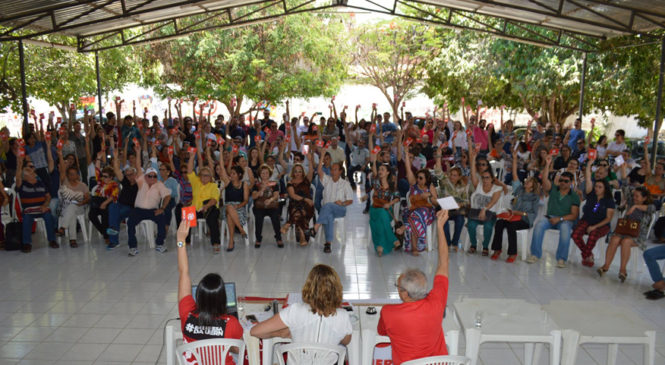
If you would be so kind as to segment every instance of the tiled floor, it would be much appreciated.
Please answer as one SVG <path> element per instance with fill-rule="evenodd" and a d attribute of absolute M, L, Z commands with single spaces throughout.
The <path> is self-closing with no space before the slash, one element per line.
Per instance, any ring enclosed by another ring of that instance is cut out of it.
<path fill-rule="evenodd" d="M 159 357 L 162 342 L 162 329 L 168 319 L 177 317 L 177 271 L 173 235 L 168 236 L 169 252 L 162 254 L 149 250 L 145 243 L 139 243 L 140 256 L 129 258 L 125 246 L 109 253 L 104 248 L 99 235 L 95 234 L 93 242 L 77 248 L 48 249 L 37 233 L 37 242 L 32 254 L 0 251 L 0 364 L 143 364 L 164 363 L 164 356 Z M 234 252 L 213 256 L 210 247 L 197 241 L 190 254 L 190 265 L 194 282 L 207 272 L 219 272 L 227 281 L 236 281 L 239 295 L 280 296 L 300 290 L 306 274 L 313 264 L 321 262 L 334 266 L 342 278 L 347 299 L 387 298 L 397 296 L 394 284 L 397 274 L 406 267 L 419 267 L 431 275 L 436 265 L 437 251 L 416 258 L 400 252 L 378 258 L 368 246 L 368 217 L 362 214 L 360 205 L 356 203 L 350 209 L 347 220 L 346 245 L 333 244 L 333 254 L 326 256 L 318 245 L 302 248 L 291 243 L 279 250 L 272 242 L 272 229 L 266 224 L 264 244 L 259 250 L 239 244 Z M 494 262 L 476 255 L 452 253 L 449 302 L 461 296 L 523 298 L 532 302 L 546 303 L 553 299 L 588 299 L 603 300 L 631 307 L 658 329 L 656 364 L 665 364 L 665 301 L 649 302 L 640 295 L 650 285 L 646 273 L 621 285 L 616 278 L 616 269 L 600 281 L 593 270 L 574 264 L 565 269 L 556 269 L 550 253 L 538 264 Z M 480 359 L 484 365 L 522 364 L 523 347 L 503 344 L 488 344 L 481 347 Z M 578 354 L 577 365 L 602 364 L 606 361 L 606 348 L 602 346 L 586 346 Z M 642 364 L 642 349 L 637 346 L 620 346 L 619 364 Z M 541 363 L 547 364 L 547 356 L 542 356 Z"/>

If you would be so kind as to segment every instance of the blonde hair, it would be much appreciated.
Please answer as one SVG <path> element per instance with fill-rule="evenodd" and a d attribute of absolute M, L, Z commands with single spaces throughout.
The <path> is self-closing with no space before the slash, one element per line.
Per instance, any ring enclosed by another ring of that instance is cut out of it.
<path fill-rule="evenodd" d="M 269 173 L 270 176 L 268 177 L 272 176 L 273 170 L 270 166 L 264 163 L 264 164 L 261 165 L 258 170 L 259 172 L 259 178 L 261 173 L 261 172 L 263 169 L 267 169 Z"/>
<path fill-rule="evenodd" d="M 292 168 L 291 171 L 290 175 L 290 179 L 293 179 L 295 170 L 296 170 L 296 167 L 300 167 L 302 170 L 303 174 L 303 178 L 307 177 L 304 175 L 306 175 L 304 167 L 301 163 L 295 163 Z"/>
<path fill-rule="evenodd" d="M 343 289 L 339 276 L 333 268 L 327 265 L 319 264 L 311 269 L 302 290 L 302 298 L 304 302 L 310 305 L 313 313 L 322 315 L 326 317 L 336 314 L 337 309 L 342 305 Z"/>

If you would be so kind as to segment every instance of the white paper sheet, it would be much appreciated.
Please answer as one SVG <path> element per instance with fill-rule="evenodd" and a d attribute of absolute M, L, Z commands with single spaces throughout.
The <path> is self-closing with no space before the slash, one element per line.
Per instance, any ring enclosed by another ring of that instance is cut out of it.
<path fill-rule="evenodd" d="M 437 199 L 437 201 L 440 206 L 443 210 L 451 210 L 458 209 L 459 207 L 454 198 L 450 196 L 446 197 Z"/>

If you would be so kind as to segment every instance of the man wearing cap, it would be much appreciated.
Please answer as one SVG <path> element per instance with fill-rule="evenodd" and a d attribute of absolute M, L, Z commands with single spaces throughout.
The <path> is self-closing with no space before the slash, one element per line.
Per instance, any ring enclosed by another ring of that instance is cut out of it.
<path fill-rule="evenodd" d="M 531 256 L 527 258 L 526 262 L 532 264 L 537 262 L 542 257 L 542 246 L 546 230 L 551 229 L 559 231 L 559 243 L 556 253 L 557 267 L 562 268 L 566 267 L 573 224 L 577 219 L 579 214 L 580 198 L 571 188 L 574 177 L 570 172 L 566 171 L 556 178 L 553 185 L 549 178 L 552 161 L 552 156 L 548 155 L 546 159 L 546 163 L 543 175 L 543 181 L 542 186 L 543 190 L 549 197 L 546 215 L 534 224 L 533 238 L 531 245 Z"/>
<path fill-rule="evenodd" d="M 128 232 L 129 256 L 136 256 L 138 253 L 136 235 L 136 227 L 142 220 L 151 220 L 157 224 L 156 251 L 163 253 L 167 249 L 163 246 L 166 234 L 165 226 L 169 223 L 165 221 L 165 216 L 164 212 L 171 198 L 171 192 L 162 182 L 158 180 L 158 174 L 156 170 L 151 167 L 146 170 L 144 174 L 140 174 L 142 170 L 137 158 L 136 170 L 140 173 L 136 181 L 138 190 L 134 206 L 130 213 L 127 224 Z"/>

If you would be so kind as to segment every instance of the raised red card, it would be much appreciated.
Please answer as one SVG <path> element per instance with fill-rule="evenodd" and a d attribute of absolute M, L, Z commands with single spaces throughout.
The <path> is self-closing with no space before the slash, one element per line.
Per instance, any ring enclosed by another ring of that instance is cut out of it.
<path fill-rule="evenodd" d="M 258 143 L 261 141 L 261 136 L 257 134 L 254 138 L 254 140 L 257 144 Z"/>
<path fill-rule="evenodd" d="M 56 143 L 56 148 L 60 150 L 63 148 L 63 142 L 62 140 L 58 140 L 57 145 Z"/>
<path fill-rule="evenodd" d="M 375 133 L 376 129 L 376 124 L 372 123 L 370 126 L 370 133 Z"/>
<path fill-rule="evenodd" d="M 559 154 L 559 149 L 555 148 L 554 148 L 550 150 L 550 155 L 553 156 L 558 156 Z"/>
<path fill-rule="evenodd" d="M 22 147 L 18 149 L 19 157 L 25 157 L 25 149 Z"/>
<path fill-rule="evenodd" d="M 45 140 L 48 142 L 52 141 L 51 140 L 51 133 L 52 132 L 49 131 L 45 132 Z"/>
<path fill-rule="evenodd" d="M 410 138 L 407 138 L 404 142 L 404 146 L 409 146 L 413 141 L 413 139 L 409 137 Z"/>
<path fill-rule="evenodd" d="M 183 219 L 188 221 L 189 223 L 189 227 L 196 227 L 197 223 L 196 213 L 196 209 L 195 206 L 189 206 L 187 207 L 183 207 L 181 213 L 181 215 Z"/>
<path fill-rule="evenodd" d="M 172 156 L 174 152 L 174 150 L 173 146 L 168 146 L 167 148 L 167 152 L 169 156 Z"/>
<path fill-rule="evenodd" d="M 372 150 L 372 154 L 376 154 L 380 152 L 381 148 L 380 146 L 375 146 Z"/>
<path fill-rule="evenodd" d="M 193 154 L 196 153 L 196 147 L 189 147 L 188 150 L 188 152 Z"/>
<path fill-rule="evenodd" d="M 324 147 L 324 141 L 322 140 L 317 140 L 316 145 L 321 148 L 322 147 Z"/>
<path fill-rule="evenodd" d="M 238 145 L 233 145 L 232 150 L 233 153 L 237 153 L 239 149 Z"/>
<path fill-rule="evenodd" d="M 25 142 L 24 139 L 18 139 L 17 141 L 20 147 L 21 145 L 21 147 L 25 146 Z"/>
<path fill-rule="evenodd" d="M 588 152 L 588 158 L 591 160 L 595 160 L 597 156 L 597 150 L 593 149 L 589 149 Z"/>

